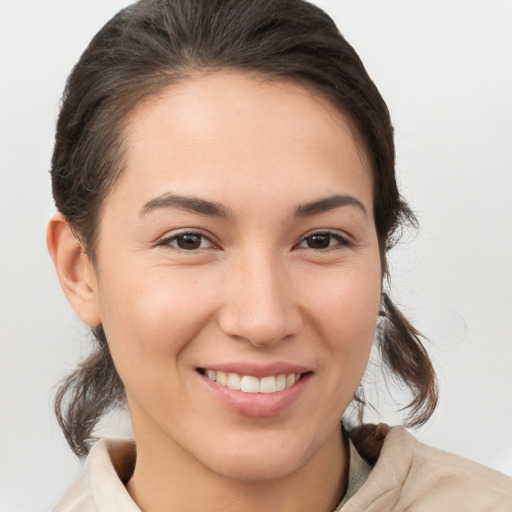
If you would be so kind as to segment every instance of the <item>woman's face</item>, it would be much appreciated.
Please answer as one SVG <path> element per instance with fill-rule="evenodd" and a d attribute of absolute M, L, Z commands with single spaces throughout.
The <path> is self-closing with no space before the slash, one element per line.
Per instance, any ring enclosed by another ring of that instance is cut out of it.
<path fill-rule="evenodd" d="M 328 102 L 294 83 L 266 82 L 241 74 L 218 72 L 181 82 L 136 109 L 127 125 L 125 173 L 105 201 L 100 227 L 96 269 L 97 307 L 119 373 L 124 383 L 140 454 L 157 459 L 163 454 L 227 477 L 250 480 L 274 479 L 291 474 L 339 443 L 339 422 L 362 377 L 373 339 L 381 292 L 381 265 L 372 207 L 372 182 L 370 166 L 347 121 Z"/>

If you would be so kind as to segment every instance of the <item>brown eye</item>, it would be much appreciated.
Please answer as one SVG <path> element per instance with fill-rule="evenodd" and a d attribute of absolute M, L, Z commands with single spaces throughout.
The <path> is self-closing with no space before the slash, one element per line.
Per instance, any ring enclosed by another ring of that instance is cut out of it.
<path fill-rule="evenodd" d="M 301 247 L 316 250 L 322 250 L 340 248 L 350 245 L 350 241 L 341 235 L 336 233 L 324 232 L 317 232 L 304 238 L 298 246 Z"/>
<path fill-rule="evenodd" d="M 176 246 L 181 249 L 188 250 L 193 250 L 201 248 L 202 237 L 200 235 L 192 234 L 179 235 L 181 236 L 176 237 Z"/>
<path fill-rule="evenodd" d="M 161 241 L 158 245 L 164 246 L 168 246 L 185 251 L 193 251 L 212 247 L 211 241 L 204 235 L 197 233 L 189 232 L 191 233 L 182 233 L 168 238 Z"/>
<path fill-rule="evenodd" d="M 324 249 L 330 246 L 333 237 L 329 234 L 316 234 L 306 238 L 307 247 L 314 249 Z"/>

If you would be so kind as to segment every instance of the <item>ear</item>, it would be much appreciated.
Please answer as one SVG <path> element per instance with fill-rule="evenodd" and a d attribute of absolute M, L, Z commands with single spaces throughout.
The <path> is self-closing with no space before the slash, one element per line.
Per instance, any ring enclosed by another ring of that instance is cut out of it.
<path fill-rule="evenodd" d="M 70 304 L 83 322 L 90 326 L 96 326 L 100 324 L 101 320 L 98 305 L 97 280 L 93 265 L 89 258 L 84 252 L 79 242 L 73 233 L 69 224 L 63 215 L 58 212 L 50 220 L 47 230 L 47 244 L 50 255 L 54 263 L 61 286 Z"/>

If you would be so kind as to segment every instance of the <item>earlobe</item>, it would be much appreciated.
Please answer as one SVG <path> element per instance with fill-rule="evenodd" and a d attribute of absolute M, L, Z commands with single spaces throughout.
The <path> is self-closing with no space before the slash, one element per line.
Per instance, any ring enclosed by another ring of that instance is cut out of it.
<path fill-rule="evenodd" d="M 92 263 L 89 258 L 84 252 L 79 242 L 73 233 L 69 224 L 61 213 L 56 213 L 50 221 L 47 230 L 47 244 L 50 255 L 54 263 L 61 286 L 70 304 L 83 322 L 90 326 L 98 326 L 101 322 L 98 305 L 97 286 L 96 275 Z"/>

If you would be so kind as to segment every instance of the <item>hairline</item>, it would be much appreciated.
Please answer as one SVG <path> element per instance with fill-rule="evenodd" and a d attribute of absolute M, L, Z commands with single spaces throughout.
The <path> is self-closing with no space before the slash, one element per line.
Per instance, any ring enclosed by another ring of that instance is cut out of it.
<path fill-rule="evenodd" d="M 168 79 L 158 83 L 155 77 L 145 85 L 140 83 L 132 89 L 131 94 L 125 94 L 110 103 L 110 110 L 106 113 L 107 118 L 117 106 L 132 103 L 113 124 L 114 139 L 117 143 L 113 148 L 107 150 L 111 159 L 116 161 L 108 179 L 96 213 L 96 222 L 92 238 L 88 244 L 77 234 L 84 246 L 84 250 L 97 272 L 97 246 L 100 234 L 101 221 L 103 209 L 109 197 L 115 190 L 123 176 L 126 166 L 126 158 L 128 150 L 126 142 L 129 135 L 129 129 L 139 109 L 150 103 L 157 101 L 175 86 L 187 81 L 217 73 L 234 73 L 246 76 L 255 80 L 260 79 L 264 82 L 289 83 L 298 85 L 315 97 L 325 100 L 332 109 L 332 113 L 345 121 L 355 142 L 357 152 L 368 172 L 371 182 L 373 206 L 375 205 L 376 193 L 375 185 L 376 177 L 376 169 L 365 139 L 352 113 L 335 100 L 335 95 L 326 88 L 305 77 L 296 76 L 292 73 L 281 73 L 271 69 L 267 70 L 240 66 L 201 66 L 192 64 L 186 68 L 180 69 L 178 73 L 167 73 L 161 71 L 158 76 L 167 75 Z M 386 252 L 385 248 L 386 240 L 382 240 L 378 237 L 381 259 L 384 266 Z M 374 222 L 376 212 L 373 207 Z"/>

